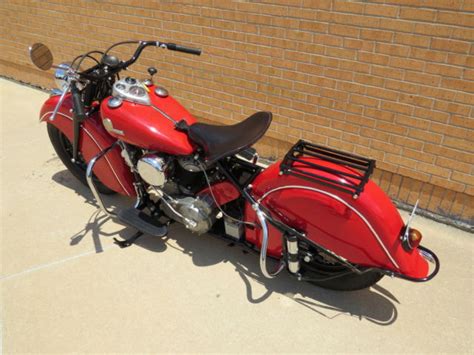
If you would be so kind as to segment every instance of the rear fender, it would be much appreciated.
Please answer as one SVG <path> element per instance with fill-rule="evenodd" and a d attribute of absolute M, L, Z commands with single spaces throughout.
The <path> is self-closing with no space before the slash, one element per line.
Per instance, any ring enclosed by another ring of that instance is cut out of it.
<path fill-rule="evenodd" d="M 121 194 L 128 196 L 135 196 L 136 194 L 133 185 L 133 177 L 128 167 L 125 163 L 120 153 L 120 149 L 117 147 L 110 151 L 100 160 L 94 166 L 94 173 L 101 182 L 109 188 Z M 82 124 L 81 132 L 79 142 L 79 150 L 87 163 L 100 152 L 114 143 L 116 139 L 110 136 L 103 127 L 97 112 L 86 119 Z M 59 99 L 59 96 L 51 96 L 43 105 L 40 114 L 40 122 L 47 122 L 58 128 L 71 142 L 73 139 L 73 130 L 72 101 L 71 97 L 68 93 L 53 122 L 50 119 Z"/>
<path fill-rule="evenodd" d="M 280 188 L 262 200 L 262 204 L 270 210 L 274 216 L 292 227 L 305 233 L 307 238 L 356 264 L 369 267 L 376 267 L 390 270 L 413 277 L 425 277 L 428 273 L 428 263 L 420 256 L 418 248 L 408 252 L 403 249 L 400 238 L 404 223 L 399 213 L 387 195 L 371 180 L 365 186 L 364 191 L 358 199 L 353 199 L 351 195 L 320 184 L 289 175 L 279 175 L 279 161 L 263 171 L 253 182 L 252 193 L 256 201 L 269 191 Z M 282 254 L 281 232 L 270 225 L 268 254 L 280 258 Z M 261 228 L 246 228 L 246 239 L 260 248 L 262 237 Z M 258 220 L 251 206 L 247 204 L 245 208 L 246 220 L 258 224 Z M 318 161 L 319 164 L 326 164 L 330 167 L 331 163 Z"/>

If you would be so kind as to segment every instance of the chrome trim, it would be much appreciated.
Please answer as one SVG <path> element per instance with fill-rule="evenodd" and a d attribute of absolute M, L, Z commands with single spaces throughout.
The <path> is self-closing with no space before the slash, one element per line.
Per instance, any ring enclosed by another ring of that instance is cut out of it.
<path fill-rule="evenodd" d="M 280 263 L 276 271 L 272 273 L 268 271 L 266 264 L 266 258 L 268 246 L 268 229 L 267 224 L 265 219 L 265 215 L 259 208 L 257 203 L 252 206 L 256 213 L 256 214 L 262 227 L 263 234 L 262 239 L 262 244 L 260 252 L 260 268 L 263 275 L 267 278 L 273 278 L 277 275 L 283 270 L 285 266 L 285 262 L 282 260 L 280 260 Z"/>
<path fill-rule="evenodd" d="M 57 88 L 52 88 L 54 89 L 51 89 L 50 93 L 50 97 L 57 96 L 61 96 L 63 93 L 63 91 Z"/>
<path fill-rule="evenodd" d="M 60 91 L 66 90 L 70 84 L 70 76 L 74 71 L 71 67 L 70 63 L 60 63 L 56 68 L 54 75 L 55 82 Z"/>
<path fill-rule="evenodd" d="M 100 207 L 105 214 L 110 217 L 115 217 L 117 216 L 114 212 L 110 211 L 106 208 L 98 191 L 97 190 L 95 185 L 93 181 L 93 168 L 96 162 L 107 154 L 111 149 L 115 147 L 115 143 L 109 147 L 102 151 L 98 154 L 88 163 L 86 172 L 86 176 L 87 182 L 94 196 Z"/>
<path fill-rule="evenodd" d="M 154 92 L 158 97 L 165 98 L 169 96 L 169 94 L 168 90 L 162 87 L 156 87 L 154 91 Z"/>
<path fill-rule="evenodd" d="M 111 119 L 109 118 L 104 118 L 102 121 L 102 123 L 104 127 L 109 133 L 113 133 L 119 135 L 124 135 L 124 131 L 122 130 L 116 129 L 113 127 L 113 123 Z"/>
<path fill-rule="evenodd" d="M 383 243 L 381 239 L 375 230 L 366 218 L 356 209 L 344 200 L 338 196 L 329 192 L 315 188 L 297 185 L 288 185 L 286 186 L 282 186 L 268 191 L 256 202 L 260 204 L 268 195 L 269 195 L 275 192 L 286 189 L 300 189 L 307 190 L 323 194 L 334 199 L 339 202 L 343 204 L 357 214 L 366 225 L 372 233 L 383 250 L 394 266 L 398 269 L 400 268 Z"/>
<path fill-rule="evenodd" d="M 59 110 L 62 105 L 66 95 L 70 88 L 70 86 L 68 86 L 63 92 L 60 97 L 56 106 L 53 111 L 52 115 L 49 117 L 49 121 L 54 121 L 55 118 L 58 113 Z"/>
<path fill-rule="evenodd" d="M 118 97 L 125 100 L 139 104 L 145 105 L 147 106 L 151 104 L 151 100 L 149 94 L 149 89 L 143 83 L 136 79 L 131 77 L 127 77 L 118 81 L 114 83 L 112 93 L 112 97 Z M 144 92 L 142 95 L 135 94 L 130 91 L 135 88 L 142 88 Z"/>
<path fill-rule="evenodd" d="M 402 242 L 407 244 L 407 245 L 410 249 L 414 249 L 413 248 L 411 245 L 409 235 L 411 223 L 415 215 L 419 202 L 419 200 L 417 200 L 411 213 L 405 226 L 405 230 L 403 235 L 400 238 Z"/>
<path fill-rule="evenodd" d="M 120 97 L 111 97 L 107 102 L 107 106 L 110 108 L 114 109 L 120 107 L 122 105 L 123 101 Z"/>
<path fill-rule="evenodd" d="M 122 188 L 125 193 L 129 196 L 131 196 L 130 192 L 125 188 L 114 169 L 106 155 L 105 158 L 116 179 Z M 93 141 L 99 149 L 101 152 L 103 149 L 95 139 L 93 136 L 86 128 L 82 127 L 82 129 Z M 73 118 L 64 114 L 60 112 L 58 112 L 58 114 L 67 118 L 73 121 Z M 52 111 L 48 111 L 50 112 L 46 112 L 40 119 L 40 122 L 43 121 L 44 117 L 47 115 L 52 113 Z"/>
<path fill-rule="evenodd" d="M 175 120 L 163 111 L 154 105 L 152 104 L 150 104 L 151 107 L 160 113 L 166 118 L 171 121 L 175 126 L 177 123 L 177 121 Z"/>
<path fill-rule="evenodd" d="M 429 263 L 434 264 L 437 262 L 431 253 L 427 251 L 422 249 L 418 249 L 418 251 L 421 257 L 422 257 L 429 262 Z"/>
<path fill-rule="evenodd" d="M 154 154 L 146 154 L 138 160 L 136 167 L 139 174 L 144 181 L 150 185 L 157 187 L 162 187 L 166 183 L 167 179 L 167 162 L 161 157 Z"/>

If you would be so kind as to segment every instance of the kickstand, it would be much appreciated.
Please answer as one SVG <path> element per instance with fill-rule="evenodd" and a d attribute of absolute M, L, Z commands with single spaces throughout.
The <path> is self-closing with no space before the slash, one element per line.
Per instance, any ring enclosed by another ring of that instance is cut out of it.
<path fill-rule="evenodd" d="M 139 238 L 143 235 L 143 232 L 139 231 L 137 231 L 133 236 L 125 240 L 118 240 L 117 238 L 113 238 L 114 242 L 121 248 L 125 248 L 130 246 Z"/>

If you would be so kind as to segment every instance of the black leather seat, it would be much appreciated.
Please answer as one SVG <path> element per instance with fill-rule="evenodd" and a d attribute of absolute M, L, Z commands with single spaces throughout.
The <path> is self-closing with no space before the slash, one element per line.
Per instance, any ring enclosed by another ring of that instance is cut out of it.
<path fill-rule="evenodd" d="M 205 152 L 207 160 L 213 162 L 230 155 L 235 154 L 240 151 L 251 146 L 263 136 L 269 127 L 272 119 L 272 114 L 269 112 L 257 112 L 238 124 L 226 126 L 220 126 L 201 123 L 196 123 L 188 127 L 188 134 L 189 138 L 201 147 Z"/>

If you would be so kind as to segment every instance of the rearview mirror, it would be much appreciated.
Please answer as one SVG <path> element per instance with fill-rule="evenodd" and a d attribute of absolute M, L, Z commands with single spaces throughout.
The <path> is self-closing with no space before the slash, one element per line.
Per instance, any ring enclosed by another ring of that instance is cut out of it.
<path fill-rule="evenodd" d="M 41 43 L 35 43 L 29 47 L 29 55 L 32 63 L 40 69 L 45 71 L 50 69 L 53 64 L 53 56 L 51 52 L 47 46 Z"/>

